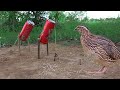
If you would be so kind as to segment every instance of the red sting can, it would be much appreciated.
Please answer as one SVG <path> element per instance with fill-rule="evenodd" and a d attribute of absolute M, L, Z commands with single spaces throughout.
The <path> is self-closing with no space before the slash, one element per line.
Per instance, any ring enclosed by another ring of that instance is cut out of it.
<path fill-rule="evenodd" d="M 47 44 L 48 42 L 48 38 L 49 34 L 53 31 L 52 30 L 55 26 L 55 21 L 51 20 L 52 19 L 47 19 L 42 32 L 39 38 L 40 38 L 40 42 L 44 44 Z"/>
<path fill-rule="evenodd" d="M 24 25 L 18 37 L 19 37 L 20 40 L 25 41 L 26 41 L 29 36 L 31 31 L 32 31 L 34 24 L 35 26 L 34 22 L 33 22 L 29 20 L 24 24 Z"/>

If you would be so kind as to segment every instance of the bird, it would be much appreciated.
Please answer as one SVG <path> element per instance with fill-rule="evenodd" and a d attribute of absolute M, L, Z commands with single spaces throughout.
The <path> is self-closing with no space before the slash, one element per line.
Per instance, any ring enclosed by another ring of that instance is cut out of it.
<path fill-rule="evenodd" d="M 109 39 L 105 37 L 98 35 L 92 34 L 88 28 L 82 25 L 78 25 L 74 30 L 79 32 L 81 34 L 80 39 L 81 44 L 84 52 L 84 55 L 90 56 L 88 55 L 93 54 L 93 58 L 94 56 L 95 58 L 98 62 L 102 62 L 98 64 L 101 64 L 102 66 L 103 67 L 99 69 L 101 70 L 95 71 L 89 71 L 86 73 L 93 74 L 104 74 L 108 69 L 108 67 L 111 62 L 114 63 L 112 62 L 117 62 L 120 58 L 120 51 L 119 51 L 117 46 Z"/>

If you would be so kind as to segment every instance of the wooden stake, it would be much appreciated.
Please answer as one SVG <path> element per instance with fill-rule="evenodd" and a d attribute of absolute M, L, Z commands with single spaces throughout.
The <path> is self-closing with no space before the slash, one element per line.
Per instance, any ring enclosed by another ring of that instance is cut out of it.
<path fill-rule="evenodd" d="M 38 59 L 40 59 L 40 42 L 39 41 L 40 39 L 38 37 Z"/>
<path fill-rule="evenodd" d="M 18 40 L 18 38 L 17 38 L 14 44 L 15 46 Z"/>
<path fill-rule="evenodd" d="M 29 53 L 30 51 L 30 45 L 29 40 L 27 40 L 29 49 Z"/>
<path fill-rule="evenodd" d="M 18 39 L 18 43 L 19 53 L 20 55 L 20 48 L 21 42 L 19 38 Z"/>
<path fill-rule="evenodd" d="M 79 59 L 79 62 L 81 66 L 81 59 Z"/>
<path fill-rule="evenodd" d="M 55 45 L 54 49 L 55 47 L 55 51 L 54 62 L 56 60 L 56 56 L 57 58 L 58 56 L 56 52 L 56 29 L 54 29 L 55 31 Z"/>
<path fill-rule="evenodd" d="M 49 55 L 48 48 L 48 42 L 47 45 L 47 55 Z"/>
<path fill-rule="evenodd" d="M 54 59 L 55 62 L 57 56 L 58 56 L 56 52 L 55 54 Z"/>

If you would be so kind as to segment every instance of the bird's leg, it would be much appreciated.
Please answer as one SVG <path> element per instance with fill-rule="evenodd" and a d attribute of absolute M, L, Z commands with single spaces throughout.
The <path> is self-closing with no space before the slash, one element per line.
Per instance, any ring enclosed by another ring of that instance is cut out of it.
<path fill-rule="evenodd" d="M 89 71 L 86 73 L 93 74 L 102 74 L 106 72 L 107 68 L 108 67 L 103 66 L 100 70 L 96 71 L 93 72 Z"/>

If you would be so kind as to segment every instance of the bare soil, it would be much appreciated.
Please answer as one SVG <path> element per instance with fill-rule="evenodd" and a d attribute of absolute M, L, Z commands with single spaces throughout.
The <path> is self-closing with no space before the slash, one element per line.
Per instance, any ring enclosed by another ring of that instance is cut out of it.
<path fill-rule="evenodd" d="M 38 49 L 37 45 L 33 44 L 34 45 L 30 45 L 30 53 L 28 47 L 29 46 L 21 46 L 21 54 L 19 54 L 18 50 L 18 46 L 14 46 L 10 47 L 0 48 L 0 79 L 119 79 L 120 77 L 120 65 L 119 61 L 114 64 L 109 68 L 105 74 L 97 75 L 91 75 L 86 73 L 85 71 L 90 70 L 97 70 L 101 68 L 103 66 L 100 66 L 94 63 L 90 58 L 84 57 L 83 51 L 81 46 L 79 45 L 73 45 L 67 46 L 59 44 L 56 45 L 56 51 L 55 49 L 55 45 L 54 43 L 50 43 L 49 46 L 49 54 L 47 57 L 46 46 L 47 45 L 41 45 L 41 48 L 40 59 L 38 59 Z M 56 52 L 58 56 L 56 59 L 54 62 L 54 56 Z"/>

